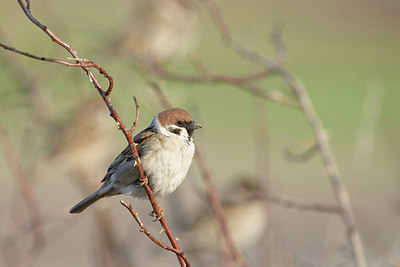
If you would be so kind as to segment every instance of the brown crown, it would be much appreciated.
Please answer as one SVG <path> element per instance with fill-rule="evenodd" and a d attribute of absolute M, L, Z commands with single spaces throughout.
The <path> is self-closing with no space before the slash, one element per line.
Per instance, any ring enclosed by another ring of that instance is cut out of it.
<path fill-rule="evenodd" d="M 178 122 L 179 121 L 187 122 L 191 122 L 193 120 L 189 113 L 182 109 L 178 108 L 174 108 L 162 112 L 158 114 L 158 119 L 160 124 L 164 127 L 170 124 L 174 124 Z"/>

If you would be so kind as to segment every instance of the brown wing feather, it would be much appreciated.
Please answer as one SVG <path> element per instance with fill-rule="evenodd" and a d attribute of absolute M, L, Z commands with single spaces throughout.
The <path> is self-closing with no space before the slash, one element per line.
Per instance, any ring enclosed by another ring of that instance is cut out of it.
<path fill-rule="evenodd" d="M 115 159 L 110 165 L 105 176 L 102 180 L 101 182 L 107 182 L 111 176 L 122 162 L 134 160 L 131 147 L 128 145 Z M 140 158 L 142 152 L 142 148 L 144 143 L 151 137 L 156 133 L 148 130 L 150 129 L 145 129 L 145 130 L 141 132 L 133 138 Z"/>
<path fill-rule="evenodd" d="M 137 135 L 136 135 L 134 139 L 139 156 L 139 158 L 142 154 L 142 148 L 143 146 L 149 139 L 150 138 L 155 135 L 155 132 L 149 131 L 142 131 L 142 132 Z"/>

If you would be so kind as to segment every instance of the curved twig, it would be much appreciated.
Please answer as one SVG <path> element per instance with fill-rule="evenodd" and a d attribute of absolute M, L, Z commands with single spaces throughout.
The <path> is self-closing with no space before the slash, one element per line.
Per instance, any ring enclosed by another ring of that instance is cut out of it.
<path fill-rule="evenodd" d="M 187 258 L 184 254 L 183 251 L 177 249 L 166 245 L 159 241 L 150 233 L 142 222 L 138 215 L 133 209 L 132 205 L 130 203 L 129 205 L 122 200 L 120 200 L 120 202 L 123 206 L 127 208 L 138 224 L 140 228 L 141 233 L 142 232 L 150 238 L 153 242 L 159 246 L 164 249 L 172 252 L 183 258 L 186 264 L 186 266 L 190 267 L 190 264 Z"/>
<path fill-rule="evenodd" d="M 183 82 L 202 83 L 214 83 L 216 82 L 221 83 L 232 84 L 240 89 L 248 92 L 263 99 L 269 100 L 276 103 L 290 107 L 295 108 L 299 108 L 299 105 L 297 101 L 291 97 L 281 93 L 281 92 L 274 90 L 264 90 L 258 86 L 248 83 L 251 81 L 255 81 L 261 78 L 266 77 L 270 72 L 269 70 L 264 72 L 262 71 L 257 72 L 241 76 L 231 76 L 227 75 L 217 74 L 209 70 L 205 71 L 205 65 L 202 66 L 203 75 L 191 75 L 168 72 L 163 66 L 152 64 L 152 71 L 158 76 L 164 79 Z"/>
<path fill-rule="evenodd" d="M 165 231 L 172 245 L 177 251 L 181 251 L 178 244 L 169 227 L 165 219 L 162 215 L 162 210 L 159 206 L 150 187 L 146 182 L 146 177 L 143 170 L 133 138 L 132 133 L 136 126 L 139 117 L 138 114 L 139 107 L 136 98 L 134 98 L 136 106 L 136 110 L 137 114 L 135 122 L 132 128 L 129 131 L 116 111 L 108 97 L 112 91 L 113 85 L 112 77 L 102 68 L 96 64 L 85 59 L 81 60 L 76 51 L 72 49 L 71 45 L 70 45 L 59 38 L 40 22 L 31 14 L 29 0 L 26 0 L 26 7 L 22 0 L 17 0 L 24 12 L 31 22 L 32 22 L 45 32 L 51 39 L 53 41 L 68 51 L 76 62 L 76 64 L 58 60 L 34 56 L 28 53 L 3 45 L 1 45 L 2 47 L 12 51 L 35 59 L 58 63 L 68 66 L 77 67 L 81 67 L 89 77 L 90 82 L 93 84 L 107 106 L 111 115 L 123 132 L 131 148 L 136 161 L 137 165 L 144 188 L 149 198 L 151 204 L 154 210 L 160 219 L 159 220 Z M 101 74 L 105 75 L 109 82 L 109 87 L 105 92 L 90 69 L 91 66 L 99 70 Z M 187 265 L 182 255 L 177 254 L 177 256 L 181 266 L 187 266 Z"/>
<path fill-rule="evenodd" d="M 355 266 L 362 267 L 366 266 L 366 262 L 360 235 L 357 229 L 354 215 L 349 198 L 349 194 L 341 180 L 341 176 L 331 149 L 326 131 L 313 106 L 306 88 L 298 77 L 288 69 L 282 65 L 281 58 L 268 58 L 253 50 L 246 47 L 241 43 L 233 38 L 217 4 L 214 0 L 202 0 L 209 12 L 224 42 L 239 55 L 256 63 L 268 70 L 277 74 L 284 80 L 296 96 L 299 102 L 300 106 L 308 121 L 314 133 L 318 147 L 322 157 L 323 162 L 333 189 L 338 204 L 343 211 L 341 214 L 346 230 L 348 239 L 351 246 L 354 257 Z"/>

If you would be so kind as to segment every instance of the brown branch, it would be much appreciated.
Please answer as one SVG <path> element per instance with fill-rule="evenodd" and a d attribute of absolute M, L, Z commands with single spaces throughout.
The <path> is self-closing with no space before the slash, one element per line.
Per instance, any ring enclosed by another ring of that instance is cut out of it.
<path fill-rule="evenodd" d="M 45 239 L 44 235 L 43 230 L 40 223 L 41 217 L 40 203 L 22 163 L 19 157 L 16 149 L 13 145 L 13 142 L 9 136 L 1 120 L 0 121 L 0 147 L 3 152 L 4 157 L 18 187 L 20 191 L 28 211 L 30 215 L 30 221 L 33 232 L 35 245 L 38 247 L 43 246 Z"/>
<path fill-rule="evenodd" d="M 203 2 L 209 13 L 222 39 L 226 44 L 226 45 L 232 49 L 240 55 L 250 59 L 253 62 L 259 63 L 253 58 L 257 57 L 270 67 L 266 68 L 273 73 L 275 72 L 275 66 L 281 65 L 281 57 L 271 58 L 267 58 L 263 57 L 258 53 L 246 47 L 238 41 L 234 39 L 224 18 L 217 3 L 213 0 L 199 0 Z M 274 39 L 274 44 L 280 44 L 282 43 Z M 277 51 L 281 51 L 284 49 L 279 47 L 278 46 Z"/>
<path fill-rule="evenodd" d="M 124 134 L 130 137 L 129 140 L 137 165 L 140 175 L 140 179 L 148 196 L 150 202 L 156 215 L 167 235 L 171 243 L 175 249 L 181 251 L 176 239 L 173 234 L 168 225 L 164 217 L 162 209 L 159 207 L 154 195 L 148 183 L 147 177 L 145 175 L 140 161 L 138 152 L 137 151 L 136 146 L 133 141 L 133 138 L 131 133 L 135 128 L 138 122 L 139 106 L 135 97 L 134 98 L 136 109 L 137 114 L 135 122 L 131 130 L 127 130 L 127 128 L 123 128 Z M 177 255 L 180 262 L 181 266 L 186 266 L 185 259 L 178 254 Z"/>
<path fill-rule="evenodd" d="M 256 81 L 257 80 L 262 79 L 270 75 L 271 73 L 270 71 L 265 69 L 263 70 L 257 71 L 253 73 L 237 76 L 219 74 L 211 70 L 207 67 L 205 65 L 200 59 L 198 55 L 195 55 L 191 57 L 191 61 L 193 65 L 205 75 L 205 78 L 209 78 L 211 80 L 215 82 L 223 82 L 227 83 L 236 84 Z"/>
<path fill-rule="evenodd" d="M 105 93 L 106 96 L 110 95 L 113 88 L 113 80 L 112 76 L 107 73 L 104 69 L 95 63 L 90 61 L 86 59 L 81 59 L 77 57 L 68 60 L 79 62 L 77 63 L 73 63 L 66 61 L 57 59 L 38 56 L 32 54 L 27 52 L 22 51 L 10 46 L 0 43 L 0 47 L 2 47 L 7 50 L 14 52 L 21 55 L 29 57 L 33 59 L 59 64 L 70 67 L 80 67 L 85 69 L 90 68 L 95 68 L 108 79 L 109 83 L 109 87 Z M 55 38 L 57 38 L 56 35 Z"/>
<path fill-rule="evenodd" d="M 271 71 L 265 70 L 256 72 L 240 76 L 234 76 L 228 75 L 218 74 L 209 70 L 205 71 L 205 66 L 200 67 L 199 62 L 195 62 L 195 66 L 202 70 L 204 75 L 188 75 L 178 73 L 174 73 L 167 71 L 163 65 L 157 64 L 151 64 L 151 71 L 157 75 L 163 78 L 185 82 L 200 83 L 214 83 L 216 82 L 234 84 L 239 84 L 257 80 L 263 78 L 268 75 Z"/>
<path fill-rule="evenodd" d="M 260 71 L 242 76 L 232 76 L 217 74 L 209 70 L 205 74 L 201 75 L 188 75 L 170 72 L 162 66 L 153 64 L 152 72 L 161 78 L 175 81 L 197 83 L 216 83 L 214 82 L 231 84 L 241 89 L 261 98 L 286 106 L 295 108 L 299 108 L 299 104 L 296 100 L 277 91 L 271 91 L 273 90 L 266 91 L 255 85 L 248 84 L 249 81 L 254 81 L 266 75 L 271 72 L 269 70 L 264 72 Z M 205 66 L 202 67 L 204 70 Z"/>
<path fill-rule="evenodd" d="M 136 110 L 136 118 L 132 127 L 130 130 L 130 131 L 132 134 L 137 125 L 139 117 L 139 108 L 137 100 L 135 96 L 133 96 L 135 104 Z"/>
<path fill-rule="evenodd" d="M 196 146 L 195 156 L 196 162 L 201 173 L 207 189 L 207 193 L 211 208 L 214 215 L 220 227 L 224 237 L 227 244 L 228 249 L 233 259 L 242 266 L 248 266 L 244 257 L 240 251 L 236 246 L 234 242 L 226 220 L 222 206 L 220 202 L 208 167 L 202 154 Z"/>
<path fill-rule="evenodd" d="M 72 64 L 65 61 L 56 59 L 38 56 L 32 54 L 28 52 L 25 52 L 11 46 L 10 46 L 0 43 L 0 47 L 2 47 L 5 49 L 21 55 L 32 58 L 33 59 L 50 62 L 61 64 L 68 66 L 69 66 Z"/>
<path fill-rule="evenodd" d="M 123 206 L 127 208 L 138 224 L 140 228 L 140 231 L 144 233 L 146 235 L 156 244 L 162 248 L 172 252 L 183 258 L 185 262 L 187 267 L 191 266 L 187 258 L 182 251 L 166 245 L 157 240 L 147 229 L 140 219 L 138 215 L 133 209 L 132 205 L 131 204 L 129 205 L 122 200 L 120 200 L 120 202 Z"/>
<path fill-rule="evenodd" d="M 349 194 L 341 180 L 341 176 L 334 157 L 328 140 L 328 136 L 321 121 L 318 116 L 312 104 L 306 89 L 300 80 L 295 75 L 285 68 L 279 69 L 279 72 L 282 77 L 296 94 L 299 100 L 301 107 L 313 130 L 322 159 L 333 189 L 338 204 L 343 210 L 341 216 L 346 227 L 346 230 L 349 241 L 352 248 L 356 266 L 362 267 L 366 266 L 364 253 L 360 235 L 357 229 L 353 210 L 349 198 Z"/>
<path fill-rule="evenodd" d="M 355 265 L 359 267 L 364 267 L 366 264 L 361 238 L 356 226 L 355 219 L 351 204 L 349 198 L 349 194 L 341 180 L 341 176 L 329 144 L 327 133 L 324 129 L 322 122 L 319 118 L 312 104 L 306 88 L 298 77 L 284 66 L 282 64 L 279 57 L 275 58 L 268 58 L 253 50 L 246 47 L 241 43 L 233 38 L 221 13 L 217 3 L 213 0 L 202 0 L 209 12 L 223 41 L 239 55 L 249 60 L 262 66 L 266 69 L 280 76 L 285 81 L 296 96 L 299 102 L 300 106 L 306 117 L 314 133 L 321 156 L 335 195 L 336 201 L 343 211 L 341 214 L 346 230 L 348 239 L 352 249 Z"/>
<path fill-rule="evenodd" d="M 242 266 L 248 266 L 244 257 L 240 251 L 236 246 L 234 242 L 226 220 L 222 206 L 217 194 L 210 171 L 199 147 L 196 146 L 194 158 L 200 170 L 203 180 L 206 185 L 208 198 L 213 214 L 217 221 L 227 245 L 230 254 L 233 259 Z M 164 108 L 171 108 L 172 106 L 167 99 L 156 82 L 149 82 L 152 88 L 155 92 L 161 103 Z"/>
<path fill-rule="evenodd" d="M 266 201 L 272 204 L 277 204 L 282 206 L 286 208 L 294 208 L 300 210 L 331 213 L 341 214 L 343 211 L 341 207 L 335 205 L 327 204 L 317 203 L 295 198 L 278 195 L 270 195 L 263 197 Z"/>
<path fill-rule="evenodd" d="M 113 83 L 112 78 L 106 71 L 96 64 L 89 61 L 80 59 L 76 51 L 74 51 L 70 45 L 59 38 L 44 25 L 31 15 L 29 0 L 26 1 L 27 5 L 25 6 L 22 0 L 18 0 L 21 7 L 28 18 L 48 35 L 51 39 L 70 53 L 77 62 L 76 64 L 70 64 L 67 66 L 77 67 L 81 67 L 89 77 L 90 81 L 95 87 L 110 111 L 110 114 L 123 132 L 132 150 L 139 172 L 141 181 L 144 183 L 144 188 L 148 196 L 152 206 L 158 217 L 160 222 L 164 229 L 173 247 L 179 251 L 181 250 L 166 221 L 162 214 L 162 210 L 159 206 L 149 186 L 140 161 L 136 147 L 133 140 L 132 132 L 137 124 L 138 119 L 138 115 L 136 116 L 136 120 L 133 127 L 129 131 L 112 105 L 111 101 L 108 97 L 111 92 Z M 89 67 L 94 67 L 100 71 L 109 81 L 109 88 L 105 91 L 104 91 L 94 75 L 90 70 Z M 185 260 L 182 256 L 178 255 L 177 256 L 181 266 L 186 266 Z M 138 113 L 139 107 L 135 97 L 136 111 Z M 65 64 L 57 61 L 56 63 Z M 41 58 L 39 57 L 35 59 Z"/>
<path fill-rule="evenodd" d="M 266 91 L 254 85 L 248 84 L 245 82 L 254 81 L 260 78 L 264 78 L 268 75 L 273 73 L 268 69 L 243 76 L 239 77 L 222 75 L 216 73 L 208 68 L 196 57 L 193 61 L 195 66 L 205 74 L 206 76 L 219 81 L 235 85 L 242 89 L 247 91 L 257 96 L 270 101 L 280 104 L 295 108 L 299 108 L 299 104 L 296 100 L 281 93 L 277 91 L 270 90 Z"/>

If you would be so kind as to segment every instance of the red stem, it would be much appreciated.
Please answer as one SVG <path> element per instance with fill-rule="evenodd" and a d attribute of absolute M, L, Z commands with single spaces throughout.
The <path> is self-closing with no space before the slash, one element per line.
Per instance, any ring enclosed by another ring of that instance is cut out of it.
<path fill-rule="evenodd" d="M 54 62 L 75 67 L 81 67 L 86 73 L 107 106 L 111 115 L 117 123 L 120 128 L 123 132 L 131 148 L 136 161 L 140 176 L 140 180 L 144 183 L 144 187 L 153 208 L 159 218 L 159 220 L 165 231 L 173 247 L 180 252 L 177 256 L 181 266 L 187 266 L 183 257 L 182 252 L 165 219 L 161 215 L 161 209 L 158 204 L 150 187 L 145 181 L 147 180 L 142 167 L 135 144 L 134 143 L 132 133 L 136 126 L 139 116 L 139 107 L 136 98 L 134 98 L 136 106 L 136 110 L 137 114 L 135 122 L 132 129 L 128 130 L 111 103 L 111 101 L 108 97 L 111 93 L 113 86 L 113 81 L 111 76 L 107 74 L 107 72 L 96 64 L 89 61 L 80 59 L 76 51 L 74 51 L 70 45 L 59 38 L 44 25 L 31 15 L 29 0 L 26 1 L 27 5 L 25 6 L 22 0 L 17 0 L 26 15 L 30 20 L 47 34 L 53 41 L 61 46 L 69 52 L 77 62 L 76 64 L 65 64 L 66 62 L 32 56 L 28 53 L 19 53 L 21 54 L 41 60 Z M 105 91 L 104 91 L 94 75 L 90 70 L 89 67 L 94 67 L 99 70 L 102 74 L 106 76 L 109 81 L 109 88 Z M 18 51 L 13 51 L 18 53 Z"/>

